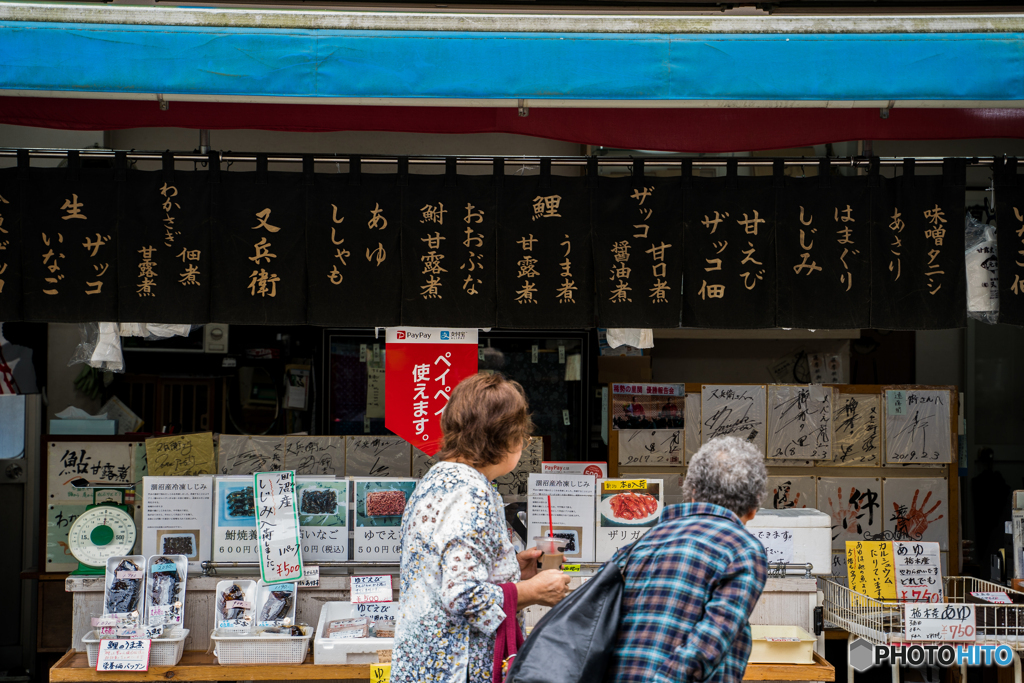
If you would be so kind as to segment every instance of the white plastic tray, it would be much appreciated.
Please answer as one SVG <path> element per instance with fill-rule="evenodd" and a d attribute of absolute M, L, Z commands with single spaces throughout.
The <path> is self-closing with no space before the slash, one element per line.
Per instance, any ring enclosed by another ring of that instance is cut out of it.
<path fill-rule="evenodd" d="M 314 641 L 314 664 L 324 665 L 337 664 L 357 664 L 378 663 L 377 650 L 392 650 L 394 646 L 394 638 L 378 638 L 328 639 L 323 637 L 324 629 L 328 621 L 359 616 L 356 611 L 356 606 L 349 602 L 327 602 L 322 607 Z M 390 611 L 397 612 L 397 603 L 385 603 Z"/>
<path fill-rule="evenodd" d="M 189 629 L 175 629 L 170 636 L 153 639 L 150 652 L 150 666 L 175 666 L 180 660 L 183 653 L 185 641 L 189 633 Z M 114 638 L 98 635 L 95 631 L 91 631 L 82 638 L 82 642 L 85 644 L 90 667 L 95 669 L 97 662 L 99 649 L 101 640 Z"/>

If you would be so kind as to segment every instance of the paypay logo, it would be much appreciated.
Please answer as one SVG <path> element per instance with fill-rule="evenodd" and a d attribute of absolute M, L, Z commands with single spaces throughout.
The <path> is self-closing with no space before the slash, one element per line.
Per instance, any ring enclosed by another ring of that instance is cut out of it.
<path fill-rule="evenodd" d="M 406 333 L 405 331 L 399 330 L 396 334 L 396 338 L 401 340 L 406 339 Z"/>

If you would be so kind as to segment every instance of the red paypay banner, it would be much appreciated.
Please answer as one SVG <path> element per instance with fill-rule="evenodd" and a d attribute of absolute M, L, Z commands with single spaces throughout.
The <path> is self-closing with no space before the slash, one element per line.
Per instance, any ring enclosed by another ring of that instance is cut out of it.
<path fill-rule="evenodd" d="M 385 413 L 385 426 L 432 457 L 439 450 L 441 441 L 440 418 L 454 388 L 463 378 L 478 373 L 478 329 L 468 329 L 398 327 L 386 329 Z"/>

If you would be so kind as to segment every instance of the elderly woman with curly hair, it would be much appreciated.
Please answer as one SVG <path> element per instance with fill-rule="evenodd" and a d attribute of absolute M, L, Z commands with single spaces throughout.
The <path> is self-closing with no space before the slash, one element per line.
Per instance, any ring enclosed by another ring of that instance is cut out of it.
<path fill-rule="evenodd" d="M 617 683 L 667 683 L 671 682 L 740 683 L 744 674 L 751 646 L 748 618 L 760 596 L 766 580 L 767 562 L 764 546 L 743 528 L 755 515 L 765 494 L 767 474 L 762 453 L 752 444 L 734 437 L 722 437 L 710 440 L 691 459 L 682 491 L 692 502 L 665 507 L 661 522 L 630 548 L 622 549 L 613 560 L 621 563 L 628 554 L 619 637 L 606 678 Z"/>
<path fill-rule="evenodd" d="M 405 508 L 402 525 L 401 600 L 391 672 L 392 683 L 487 683 L 493 680 L 495 633 L 507 615 L 532 604 L 555 605 L 568 591 L 568 579 L 558 570 L 537 571 L 538 548 L 529 549 L 517 555 L 509 539 L 500 496 L 490 483 L 515 469 L 532 426 L 523 387 L 498 375 L 480 374 L 466 378 L 456 386 L 441 418 L 443 437 L 439 460 L 420 482 Z"/>

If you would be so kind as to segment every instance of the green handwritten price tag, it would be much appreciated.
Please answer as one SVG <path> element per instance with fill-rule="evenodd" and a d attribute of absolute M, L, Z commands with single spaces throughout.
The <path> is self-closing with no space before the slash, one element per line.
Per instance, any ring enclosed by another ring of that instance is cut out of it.
<path fill-rule="evenodd" d="M 371 669 L 370 681 L 373 683 L 390 683 L 391 664 L 386 664 L 382 665 L 378 664 L 372 664 Z"/>
<path fill-rule="evenodd" d="M 622 490 L 645 489 L 647 488 L 647 480 L 643 479 L 644 480 L 630 480 L 608 481 L 603 483 L 604 490 L 608 491 L 613 490 Z"/>
<path fill-rule="evenodd" d="M 560 569 L 564 572 L 572 572 L 576 573 L 580 572 L 581 564 L 563 564 Z"/>

